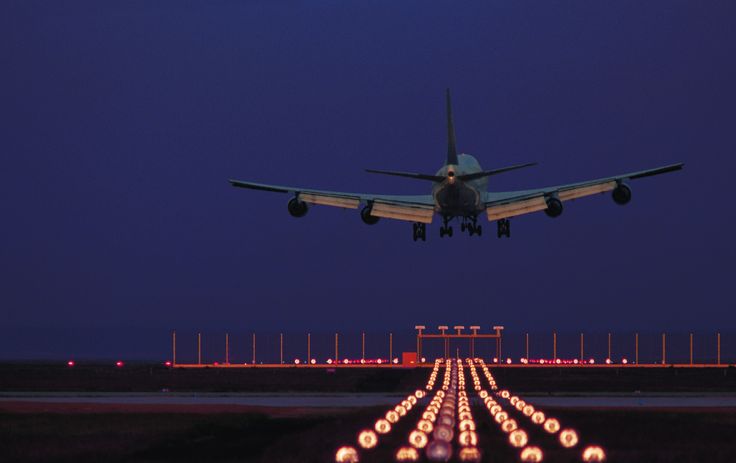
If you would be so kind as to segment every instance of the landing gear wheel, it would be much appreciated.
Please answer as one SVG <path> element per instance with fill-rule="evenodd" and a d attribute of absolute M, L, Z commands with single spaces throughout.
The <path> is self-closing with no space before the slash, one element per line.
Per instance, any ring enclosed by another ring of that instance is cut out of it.
<path fill-rule="evenodd" d="M 507 219 L 501 219 L 497 221 L 498 230 L 497 233 L 498 238 L 505 236 L 508 238 L 510 237 L 510 221 Z"/>
<path fill-rule="evenodd" d="M 420 239 L 423 241 L 426 241 L 426 224 L 420 223 L 413 223 L 413 240 L 416 241 Z"/>

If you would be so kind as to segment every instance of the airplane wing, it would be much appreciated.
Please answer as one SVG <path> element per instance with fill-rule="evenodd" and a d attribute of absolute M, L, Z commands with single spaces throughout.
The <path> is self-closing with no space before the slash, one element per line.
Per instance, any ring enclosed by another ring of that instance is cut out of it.
<path fill-rule="evenodd" d="M 341 192 L 264 184 L 230 179 L 229 182 L 235 187 L 274 192 L 287 193 L 293 194 L 300 201 L 313 205 L 321 205 L 352 209 L 357 209 L 362 202 L 371 206 L 370 216 L 380 217 L 413 222 L 431 223 L 434 215 L 435 207 L 434 200 L 431 195 L 387 195 Z"/>
<path fill-rule="evenodd" d="M 485 196 L 485 203 L 488 220 L 493 221 L 548 209 L 548 199 L 557 198 L 562 202 L 613 190 L 622 183 L 627 181 L 670 172 L 682 169 L 684 163 L 679 163 L 652 169 L 588 181 L 536 189 L 505 192 L 488 192 Z"/>

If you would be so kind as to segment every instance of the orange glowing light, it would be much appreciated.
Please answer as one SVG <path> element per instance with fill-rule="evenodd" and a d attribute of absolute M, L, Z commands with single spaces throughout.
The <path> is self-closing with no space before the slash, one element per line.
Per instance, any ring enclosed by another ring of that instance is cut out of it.
<path fill-rule="evenodd" d="M 511 404 L 511 405 L 515 406 L 518 401 L 520 400 L 519 397 L 515 396 L 511 396 L 509 400 Z"/>
<path fill-rule="evenodd" d="M 478 439 L 477 435 L 474 431 L 470 430 L 465 430 L 460 433 L 458 437 L 458 441 L 461 446 L 469 447 L 467 446 L 473 447 L 477 446 Z"/>
<path fill-rule="evenodd" d="M 561 431 L 559 436 L 559 440 L 563 447 L 569 448 L 574 446 L 579 442 L 578 436 L 576 431 L 571 429 L 566 429 Z"/>
<path fill-rule="evenodd" d="M 394 459 L 398 462 L 408 462 L 415 461 L 419 460 L 419 453 L 416 449 L 412 447 L 405 446 L 399 448 Z"/>
<path fill-rule="evenodd" d="M 502 411 L 502 407 L 500 405 L 496 404 L 490 407 L 490 413 L 494 416 Z"/>
<path fill-rule="evenodd" d="M 524 430 L 520 429 L 516 429 L 509 434 L 509 442 L 513 447 L 520 448 L 525 446 L 528 442 L 528 435 Z"/>
<path fill-rule="evenodd" d="M 501 423 L 501 428 L 504 432 L 509 433 L 517 429 L 519 427 L 514 419 L 507 419 Z"/>
<path fill-rule="evenodd" d="M 528 404 L 527 405 L 523 407 L 522 412 L 525 416 L 529 417 L 533 415 L 535 411 L 534 407 L 532 405 Z"/>
<path fill-rule="evenodd" d="M 425 419 L 421 419 L 417 424 L 417 429 L 426 433 L 431 433 L 434 427 L 434 426 L 431 421 Z"/>
<path fill-rule="evenodd" d="M 415 430 L 410 433 L 409 438 L 409 444 L 416 448 L 420 449 L 425 447 L 429 441 L 427 434 L 419 430 Z"/>
<path fill-rule="evenodd" d="M 358 463 L 359 461 L 358 453 L 356 449 L 352 447 L 348 446 L 343 446 L 338 449 L 336 453 L 335 460 L 336 463 Z"/>
<path fill-rule="evenodd" d="M 583 450 L 582 458 L 584 462 L 600 462 L 605 461 L 606 456 L 604 451 L 601 447 L 597 446 L 588 446 Z"/>
<path fill-rule="evenodd" d="M 499 423 L 499 424 L 508 419 L 508 415 L 506 412 L 502 411 L 498 413 L 497 413 L 494 418 L 497 423 Z"/>
<path fill-rule="evenodd" d="M 412 407 L 413 406 L 411 402 L 407 400 L 403 400 L 400 405 L 406 409 L 406 411 L 409 411 Z"/>
<path fill-rule="evenodd" d="M 520 458 L 522 462 L 539 462 L 543 461 L 543 454 L 541 449 L 537 447 L 530 446 L 524 448 L 520 454 Z"/>
<path fill-rule="evenodd" d="M 560 428 L 560 424 L 558 420 L 554 418 L 548 418 L 544 423 L 544 430 L 551 434 L 558 432 Z"/>
<path fill-rule="evenodd" d="M 407 409 L 402 405 L 397 405 L 394 409 L 401 417 L 405 416 L 407 413 Z"/>
<path fill-rule="evenodd" d="M 506 390 L 502 390 L 500 393 L 501 397 L 503 397 L 505 399 L 509 399 L 510 395 L 509 391 Z"/>
<path fill-rule="evenodd" d="M 425 411 L 422 415 L 422 417 L 423 419 L 428 421 L 433 422 L 436 420 L 436 413 L 435 413 L 431 411 Z"/>
<path fill-rule="evenodd" d="M 463 462 L 481 462 L 481 454 L 479 449 L 475 447 L 463 447 L 458 454 L 458 459 Z"/>
<path fill-rule="evenodd" d="M 425 397 L 425 395 L 424 391 L 417 389 L 414 394 L 417 399 L 421 399 Z"/>
<path fill-rule="evenodd" d="M 384 419 L 380 419 L 375 422 L 374 429 L 380 434 L 385 434 L 391 431 L 391 425 L 388 420 Z"/>
<path fill-rule="evenodd" d="M 389 423 L 394 424 L 399 421 L 400 417 L 398 413 L 393 410 L 391 410 L 386 413 L 385 418 Z"/>
<path fill-rule="evenodd" d="M 370 449 L 376 446 L 378 442 L 378 437 L 376 433 L 372 430 L 365 430 L 359 433 L 358 439 L 358 443 L 362 448 L 366 449 Z"/>
<path fill-rule="evenodd" d="M 460 431 L 467 431 L 465 430 L 475 431 L 476 427 L 475 423 L 472 419 L 472 416 L 471 418 L 461 419 L 460 423 L 459 423 L 458 427 Z"/>
<path fill-rule="evenodd" d="M 544 423 L 546 418 L 545 417 L 544 413 L 541 411 L 537 411 L 532 414 L 531 418 L 532 422 L 539 425 Z"/>

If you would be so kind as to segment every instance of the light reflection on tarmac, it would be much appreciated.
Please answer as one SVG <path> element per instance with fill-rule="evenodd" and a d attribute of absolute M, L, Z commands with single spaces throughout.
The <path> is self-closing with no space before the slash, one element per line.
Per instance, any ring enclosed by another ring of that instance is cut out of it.
<path fill-rule="evenodd" d="M 368 393 L 358 394 L 317 394 L 291 393 L 287 394 L 187 393 L 18 393 L 0 393 L 0 402 L 74 403 L 97 404 L 181 405 L 231 405 L 273 407 L 361 407 L 393 405 L 402 395 Z M 648 394 L 613 395 L 574 395 L 557 396 L 524 394 L 539 406 L 573 408 L 702 408 L 736 407 L 736 395 Z"/>

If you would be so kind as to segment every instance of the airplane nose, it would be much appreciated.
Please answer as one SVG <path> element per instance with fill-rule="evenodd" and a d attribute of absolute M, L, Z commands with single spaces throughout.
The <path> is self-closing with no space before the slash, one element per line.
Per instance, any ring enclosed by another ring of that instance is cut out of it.
<path fill-rule="evenodd" d="M 448 183 L 452 185 L 455 181 L 455 175 L 454 171 L 450 170 L 447 174 L 448 179 Z"/>

